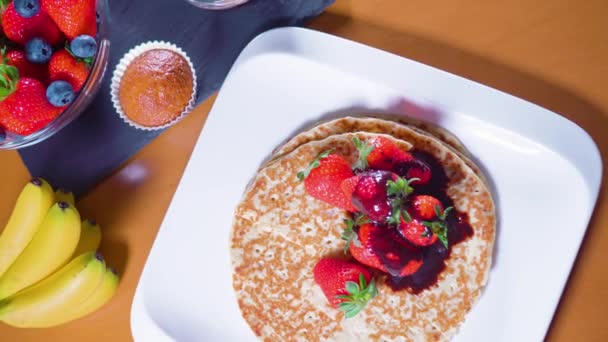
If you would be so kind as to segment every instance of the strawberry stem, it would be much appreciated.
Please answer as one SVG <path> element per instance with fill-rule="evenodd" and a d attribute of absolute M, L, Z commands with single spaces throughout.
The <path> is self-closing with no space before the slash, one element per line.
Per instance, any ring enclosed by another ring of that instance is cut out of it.
<path fill-rule="evenodd" d="M 388 218 L 387 223 L 392 224 L 399 224 L 401 221 L 402 216 L 406 222 L 411 222 L 411 218 L 407 210 L 402 210 L 402 207 L 409 195 L 413 193 L 414 190 L 410 183 L 420 180 L 417 178 L 406 179 L 399 176 L 395 181 L 391 180 L 387 181 L 386 185 L 387 189 L 387 194 L 389 197 L 391 205 L 391 216 Z"/>
<path fill-rule="evenodd" d="M 374 146 L 360 140 L 358 137 L 354 136 L 353 138 L 353 142 L 359 154 L 358 159 L 353 166 L 352 169 L 356 171 L 362 171 L 368 168 L 368 163 L 367 159 L 369 155 L 373 150 Z"/>
<path fill-rule="evenodd" d="M 310 173 L 313 169 L 320 166 L 320 160 L 327 157 L 328 156 L 334 151 L 334 149 L 330 149 L 319 154 L 309 165 L 304 171 L 297 172 L 297 176 L 300 181 L 303 181 Z"/>
<path fill-rule="evenodd" d="M 447 250 L 448 247 L 448 225 L 446 221 L 448 215 L 453 209 L 453 207 L 448 207 L 441 213 L 441 208 L 437 205 L 435 208 L 435 212 L 440 221 L 423 221 L 423 225 L 431 230 L 437 237 L 442 243 Z"/>

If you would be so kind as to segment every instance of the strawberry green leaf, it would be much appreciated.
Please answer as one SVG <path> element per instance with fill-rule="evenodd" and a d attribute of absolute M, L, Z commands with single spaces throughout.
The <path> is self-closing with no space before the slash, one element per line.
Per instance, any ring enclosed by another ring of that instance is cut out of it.
<path fill-rule="evenodd" d="M 353 138 L 353 142 L 359 154 L 358 160 L 353 166 L 353 170 L 364 170 L 368 168 L 368 163 L 367 159 L 369 155 L 373 150 L 374 146 L 360 140 L 358 137 L 354 136 Z"/>
<path fill-rule="evenodd" d="M 334 149 L 330 149 L 319 154 L 309 165 L 304 171 L 297 172 L 297 176 L 300 181 L 303 181 L 310 173 L 313 169 L 320 166 L 320 160 L 327 157 L 328 156 L 334 151 Z"/>
<path fill-rule="evenodd" d="M 10 4 L 11 0 L 0 0 L 0 13 L 3 13 L 7 6 Z"/>
<path fill-rule="evenodd" d="M 16 82 L 19 78 L 19 73 L 17 68 L 13 66 L 7 66 L 6 69 L 6 73 L 12 81 Z"/>
<path fill-rule="evenodd" d="M 391 216 L 387 219 L 387 223 L 396 225 L 400 224 L 402 215 L 401 212 L 402 212 L 402 208 L 401 207 L 403 203 L 402 199 L 399 197 L 393 197 L 395 198 L 390 198 L 391 208 Z"/>
<path fill-rule="evenodd" d="M 366 283 L 365 278 L 361 272 L 359 278 L 359 283 L 351 281 L 345 283 L 345 288 L 349 295 L 340 295 L 335 297 L 343 300 L 339 305 L 339 309 L 344 312 L 346 318 L 351 318 L 358 314 L 367 304 L 370 300 L 378 295 L 377 288 L 375 284 L 375 280 L 373 280 L 368 284 Z"/>
<path fill-rule="evenodd" d="M 440 234 L 437 234 L 438 239 L 439 239 L 447 250 L 448 247 L 448 243 L 447 234 L 444 230 L 444 233 Z"/>
<path fill-rule="evenodd" d="M 8 90 L 9 86 L 9 82 L 5 75 L 0 72 L 0 86 L 5 89 Z"/>
<path fill-rule="evenodd" d="M 436 215 L 441 221 L 445 221 L 447 218 L 447 217 L 449 214 L 454 208 L 451 206 L 447 208 L 442 212 L 441 213 L 441 209 L 438 204 L 435 207 L 435 211 Z"/>
<path fill-rule="evenodd" d="M 344 220 L 344 222 L 346 226 L 344 230 L 341 235 L 341 239 L 345 241 L 346 241 L 346 243 L 344 247 L 344 253 L 345 253 L 349 250 L 351 241 L 356 247 L 361 247 L 361 243 L 358 237 L 358 235 L 354 228 L 356 224 L 356 221 L 350 220 L 346 219 L 348 220 Z"/>
<path fill-rule="evenodd" d="M 393 208 L 392 211 L 391 216 L 387 219 L 387 223 L 392 225 L 396 225 L 400 224 L 401 214 L 401 209 L 397 207 L 395 208 Z"/>
<path fill-rule="evenodd" d="M 10 91 L 6 88 L 0 88 L 0 101 L 5 99 L 10 93 Z"/>
<path fill-rule="evenodd" d="M 361 272 L 359 275 L 359 285 L 361 289 L 363 289 L 367 287 L 367 283 L 365 278 L 363 274 Z"/>
<path fill-rule="evenodd" d="M 352 295 L 356 294 L 361 291 L 358 283 L 350 281 L 348 281 L 347 283 L 346 281 L 345 287 L 347 292 Z"/>
<path fill-rule="evenodd" d="M 387 187 L 387 194 L 390 196 L 398 196 L 404 199 L 414 191 L 413 187 L 411 185 L 412 182 L 421 180 L 418 178 L 412 178 L 408 180 L 401 177 L 398 177 L 395 181 L 391 180 L 387 181 L 386 185 Z"/>
<path fill-rule="evenodd" d="M 442 243 L 445 247 L 446 248 L 448 248 L 448 236 L 447 238 L 448 230 L 447 223 L 443 221 L 422 221 L 423 225 L 431 230 L 433 234 L 437 236 L 437 237 Z"/>
<path fill-rule="evenodd" d="M 360 227 L 360 226 L 371 222 L 371 220 L 362 214 L 361 213 L 357 213 L 355 217 L 355 225 L 356 227 Z"/>
<path fill-rule="evenodd" d="M 402 218 L 407 222 L 411 222 L 412 220 L 412 219 L 408 211 L 407 210 L 403 210 L 401 212 L 402 214 Z"/>
<path fill-rule="evenodd" d="M 357 213 L 353 220 L 348 219 L 344 220 L 345 227 L 341 235 L 342 240 L 346 241 L 344 248 L 344 254 L 348 251 L 352 242 L 356 247 L 361 247 L 361 243 L 358 237 L 358 232 L 354 229 L 357 228 L 364 224 L 371 222 L 368 218 L 363 215 L 359 213 Z"/>

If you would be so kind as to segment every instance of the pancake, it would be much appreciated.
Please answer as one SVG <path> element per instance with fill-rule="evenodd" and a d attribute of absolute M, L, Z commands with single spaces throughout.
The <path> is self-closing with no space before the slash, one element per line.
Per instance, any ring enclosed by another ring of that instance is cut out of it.
<path fill-rule="evenodd" d="M 446 130 L 435 125 L 407 117 L 394 115 L 389 118 L 393 120 L 387 120 L 379 118 L 365 117 L 367 118 L 346 117 L 322 123 L 309 130 L 301 133 L 295 136 L 282 145 L 274 152 L 271 160 L 269 163 L 294 150 L 299 146 L 311 141 L 320 140 L 332 135 L 360 131 L 365 132 L 389 134 L 396 138 L 401 139 L 407 136 L 411 130 L 419 134 L 429 135 L 437 139 L 456 154 L 487 184 L 485 177 L 479 168 L 469 157 L 469 153 L 461 142 L 452 134 Z"/>
<path fill-rule="evenodd" d="M 420 133 L 428 134 L 438 139 L 463 155 L 470 157 L 470 153 L 456 136 L 449 131 L 439 126 L 426 121 L 399 114 L 387 114 L 389 113 L 375 114 L 371 113 L 369 114 L 362 114 L 355 117 L 343 117 L 353 119 L 362 119 L 369 118 L 398 123 L 411 127 Z M 292 137 L 282 144 L 274 151 L 273 155 L 278 156 L 293 150 L 300 145 Z M 332 119 L 315 123 L 297 135 L 299 135 L 320 126 L 329 125 L 333 122 L 344 118 Z M 348 133 L 335 131 L 333 134 L 344 133 Z"/>
<path fill-rule="evenodd" d="M 231 237 L 231 254 L 233 269 L 233 285 L 243 317 L 260 339 L 267 341 L 358 341 L 369 340 L 392 341 L 445 341 L 454 336 L 466 315 L 477 301 L 488 278 L 495 235 L 495 213 L 491 196 L 485 184 L 458 154 L 437 139 L 411 130 L 403 130 L 399 140 L 389 135 L 360 132 L 331 135 L 324 139 L 305 142 L 259 171 L 235 211 Z M 380 294 L 369 303 L 363 311 L 353 318 L 344 319 L 343 313 L 329 306 L 322 292 L 313 279 L 313 268 L 322 257 L 342 255 L 343 242 L 340 238 L 344 219 L 349 217 L 348 213 L 307 195 L 302 184 L 295 175 L 320 153 L 332 148 L 352 164 L 358 157 L 352 142 L 354 135 L 365 141 L 378 135 L 382 135 L 404 150 L 414 149 L 432 154 L 445 170 L 448 180 L 447 192 L 458 211 L 468 214 L 473 236 L 454 246 L 436 285 L 415 295 L 407 291 L 394 291 L 381 280 L 378 285 Z"/>

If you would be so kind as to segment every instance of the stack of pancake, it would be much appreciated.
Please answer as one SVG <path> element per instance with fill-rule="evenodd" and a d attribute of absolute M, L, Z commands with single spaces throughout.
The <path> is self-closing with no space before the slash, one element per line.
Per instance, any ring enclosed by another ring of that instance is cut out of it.
<path fill-rule="evenodd" d="M 233 284 L 243 316 L 258 337 L 267 341 L 367 341 L 444 341 L 452 338 L 479 297 L 488 279 L 495 236 L 495 208 L 484 176 L 456 137 L 438 126 L 401 116 L 387 118 L 369 117 L 362 118 L 346 117 L 320 124 L 292 138 L 275 150 L 271 159 L 259 171 L 247 189 L 235 212 L 231 240 L 231 254 L 233 266 Z M 343 253 L 344 242 L 340 237 L 344 227 L 343 220 L 350 217 L 349 213 L 322 202 L 306 194 L 303 183 L 295 176 L 322 152 L 332 149 L 353 164 L 357 159 L 358 153 L 352 142 L 354 135 L 363 141 L 382 134 L 402 149 L 426 152 L 439 161 L 447 176 L 447 194 L 453 200 L 455 209 L 468 215 L 469 223 L 473 229 L 473 236 L 451 248 L 451 254 L 436 284 L 416 295 L 406 290 L 394 291 L 380 279 L 378 284 L 379 294 L 355 317 L 346 319 L 342 312 L 330 306 L 313 278 L 313 267 L 323 256 L 349 257 Z"/>

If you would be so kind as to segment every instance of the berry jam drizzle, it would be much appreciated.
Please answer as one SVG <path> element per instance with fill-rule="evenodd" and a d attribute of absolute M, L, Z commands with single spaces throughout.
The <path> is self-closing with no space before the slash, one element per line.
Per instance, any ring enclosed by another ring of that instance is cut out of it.
<path fill-rule="evenodd" d="M 419 248 L 410 243 L 406 240 L 400 237 L 396 231 L 390 227 L 385 226 L 380 229 L 374 231 L 375 233 L 370 236 L 370 241 L 375 253 L 379 256 L 380 260 L 390 277 L 399 277 L 406 272 L 409 274 L 407 267 L 418 266 L 422 260 L 422 254 Z"/>
<path fill-rule="evenodd" d="M 418 293 L 437 283 L 438 276 L 445 268 L 445 260 L 449 258 L 452 246 L 465 240 L 473 235 L 473 230 L 469 223 L 468 216 L 464 213 L 453 210 L 447 218 L 448 230 L 448 250 L 439 240 L 433 244 L 425 247 L 415 246 L 411 244 L 397 233 L 395 226 L 384 226 L 380 231 L 384 236 L 374 236 L 372 245 L 388 272 L 387 284 L 394 290 L 408 289 L 413 293 Z M 453 206 L 453 201 L 447 196 L 447 177 L 439 161 L 428 153 L 413 151 L 412 155 L 430 167 L 432 177 L 429 182 L 423 185 L 414 185 L 416 195 L 430 195 L 440 200 L 445 208 Z M 403 270 L 415 262 L 420 260 L 420 254 L 424 264 L 414 273 L 407 276 L 401 276 Z M 409 167 L 405 164 L 402 168 L 396 167 L 396 172 L 401 176 L 407 177 Z"/>

